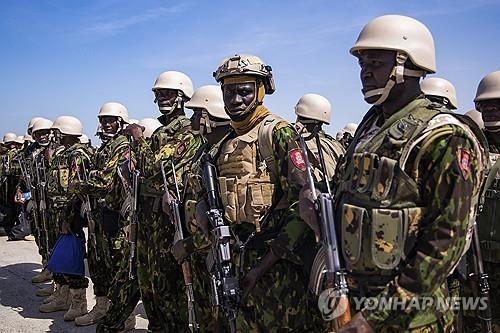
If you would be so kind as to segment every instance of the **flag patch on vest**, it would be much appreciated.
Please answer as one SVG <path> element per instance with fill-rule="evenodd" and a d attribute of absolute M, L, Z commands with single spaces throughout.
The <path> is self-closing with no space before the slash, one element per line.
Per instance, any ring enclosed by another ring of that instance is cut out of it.
<path fill-rule="evenodd" d="M 471 155 L 468 149 L 463 148 L 459 148 L 457 152 L 458 162 L 458 164 L 463 176 L 467 179 L 468 175 L 470 174 L 471 164 Z"/>
<path fill-rule="evenodd" d="M 289 152 L 290 159 L 295 167 L 300 170 L 302 171 L 306 171 L 306 167 L 305 160 L 303 153 L 301 149 L 294 149 Z"/>
<path fill-rule="evenodd" d="M 182 155 L 186 150 L 186 146 L 184 142 L 179 142 L 181 143 L 177 146 L 176 151 L 176 157 L 182 156 Z"/>

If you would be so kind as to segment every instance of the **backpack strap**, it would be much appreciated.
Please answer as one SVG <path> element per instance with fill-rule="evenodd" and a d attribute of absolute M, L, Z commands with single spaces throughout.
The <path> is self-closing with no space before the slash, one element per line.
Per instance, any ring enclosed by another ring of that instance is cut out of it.
<path fill-rule="evenodd" d="M 273 133 L 275 128 L 278 123 L 282 122 L 286 122 L 284 119 L 276 115 L 270 114 L 261 121 L 260 126 L 258 132 L 258 146 L 261 158 L 264 160 L 268 169 L 277 180 L 279 176 L 276 168 L 274 154 Z"/>

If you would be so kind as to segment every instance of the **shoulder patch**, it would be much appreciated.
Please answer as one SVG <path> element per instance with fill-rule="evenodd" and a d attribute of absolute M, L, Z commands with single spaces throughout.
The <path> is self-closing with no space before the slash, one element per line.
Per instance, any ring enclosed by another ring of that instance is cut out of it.
<path fill-rule="evenodd" d="M 306 166 L 305 159 L 303 153 L 301 149 L 295 148 L 297 149 L 293 149 L 289 152 L 289 156 L 292 163 L 296 168 L 302 171 L 306 171 Z"/>
<path fill-rule="evenodd" d="M 175 153 L 177 157 L 182 156 L 186 151 L 187 150 L 185 142 L 181 141 L 179 141 L 176 147 L 176 149 Z"/>
<path fill-rule="evenodd" d="M 471 169 L 471 154 L 469 150 L 464 148 L 459 148 L 457 151 L 457 159 L 459 167 L 465 179 L 468 179 Z"/>

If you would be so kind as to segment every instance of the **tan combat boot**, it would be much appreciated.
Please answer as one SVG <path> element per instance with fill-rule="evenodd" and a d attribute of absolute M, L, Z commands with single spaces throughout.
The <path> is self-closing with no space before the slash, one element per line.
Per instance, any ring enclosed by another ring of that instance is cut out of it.
<path fill-rule="evenodd" d="M 126 322 L 125 320 L 124 328 L 120 333 L 129 331 L 134 329 L 136 324 L 136 318 L 135 313 L 133 313 L 127 318 Z"/>
<path fill-rule="evenodd" d="M 53 301 L 58 295 L 61 291 L 63 286 L 60 286 L 62 285 L 56 283 L 55 286 L 55 290 L 53 294 L 44 299 L 43 299 L 42 303 L 45 304 Z"/>
<path fill-rule="evenodd" d="M 51 296 L 55 291 L 54 284 L 53 281 L 50 285 L 45 288 L 38 289 L 36 292 L 36 295 L 40 297 L 44 297 Z"/>
<path fill-rule="evenodd" d="M 101 319 L 105 316 L 111 304 L 110 300 L 104 296 L 97 296 L 96 299 L 96 303 L 92 310 L 88 313 L 82 316 L 75 318 L 75 324 L 78 326 L 86 326 L 96 324 Z"/>
<path fill-rule="evenodd" d="M 78 289 L 70 289 L 71 304 L 68 311 L 64 315 L 64 321 L 72 321 L 76 318 L 82 316 L 87 313 L 86 288 L 82 288 Z"/>
<path fill-rule="evenodd" d="M 41 272 L 33 277 L 32 278 L 32 283 L 40 283 L 47 282 L 52 280 L 52 273 L 50 273 L 47 269 L 43 269 Z"/>
<path fill-rule="evenodd" d="M 71 301 L 69 290 L 69 285 L 64 285 L 59 288 L 56 291 L 53 295 L 48 298 L 53 298 L 49 302 L 44 304 L 40 305 L 39 310 L 40 312 L 47 313 L 59 311 L 64 311 L 69 309 Z"/>

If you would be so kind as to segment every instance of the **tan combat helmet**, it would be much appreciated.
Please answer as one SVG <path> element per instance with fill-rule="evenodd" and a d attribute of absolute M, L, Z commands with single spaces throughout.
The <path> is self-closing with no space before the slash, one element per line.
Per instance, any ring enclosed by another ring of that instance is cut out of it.
<path fill-rule="evenodd" d="M 381 96 L 373 104 L 378 105 L 384 102 L 387 98 L 393 86 L 403 82 L 405 76 L 416 77 L 422 77 L 429 73 L 435 73 L 436 69 L 434 40 L 431 33 L 425 25 L 418 21 L 409 17 L 397 15 L 386 15 L 375 18 L 371 21 L 363 28 L 350 52 L 355 56 L 364 50 L 389 50 L 396 51 L 396 64 L 392 71 L 384 88 L 374 89 L 364 93 L 365 99 L 375 96 Z M 408 58 L 419 70 L 413 70 L 405 67 L 405 63 Z"/>
<path fill-rule="evenodd" d="M 313 120 L 313 122 L 320 122 L 326 124 L 330 124 L 331 114 L 331 105 L 327 98 L 317 94 L 310 93 L 302 96 L 297 103 L 295 107 L 295 114 L 299 116 L 308 120 Z M 302 124 L 303 123 L 308 121 L 301 120 Z"/>
<path fill-rule="evenodd" d="M 140 120 L 137 124 L 142 126 L 146 129 L 143 132 L 143 137 L 147 139 L 151 138 L 152 135 L 158 128 L 164 126 L 157 119 L 151 118 L 145 118 Z"/>
<path fill-rule="evenodd" d="M 479 83 L 474 101 L 476 104 L 476 109 L 481 112 L 480 104 L 484 101 L 489 100 L 500 99 L 500 71 L 495 71 L 485 76 Z M 488 122 L 484 122 L 485 130 L 492 132 L 500 132 L 500 121 L 492 121 Z"/>
<path fill-rule="evenodd" d="M 426 78 L 420 82 L 420 87 L 423 93 L 427 96 L 435 96 L 443 98 L 445 102 L 445 106 L 451 109 L 457 109 L 458 105 L 455 87 L 454 87 L 452 83 L 445 79 L 441 78 L 434 78 Z"/>
<path fill-rule="evenodd" d="M 345 132 L 346 133 L 347 133 L 353 137 L 357 129 L 358 125 L 359 124 L 353 123 L 347 123 L 341 130 L 337 132 L 336 137 L 337 140 L 341 140 L 343 137 Z"/>
<path fill-rule="evenodd" d="M 27 129 L 27 133 L 31 135 L 32 133 L 32 129 L 34 125 L 34 124 L 37 120 L 44 119 L 41 117 L 35 117 L 33 118 L 29 121 L 29 123 Z"/>
<path fill-rule="evenodd" d="M 9 132 L 4 134 L 3 139 L 4 144 L 8 144 L 16 141 L 17 140 L 17 136 L 16 134 L 12 132 Z"/>
<path fill-rule="evenodd" d="M 185 74 L 181 72 L 175 71 L 167 71 L 160 74 L 156 80 L 152 88 L 153 93 L 155 93 L 155 98 L 154 102 L 157 103 L 156 91 L 162 89 L 170 89 L 178 91 L 178 96 L 175 102 L 172 106 L 160 106 L 159 109 L 162 113 L 167 114 L 171 113 L 174 110 L 182 107 L 182 101 L 188 100 L 192 97 L 193 93 L 193 84 L 191 79 Z"/>
<path fill-rule="evenodd" d="M 129 123 L 128 111 L 126 107 L 122 104 L 117 102 L 107 102 L 102 105 L 99 112 L 98 117 L 98 118 L 106 116 L 109 116 L 118 117 L 122 123 Z"/>
<path fill-rule="evenodd" d="M 481 80 L 477 89 L 476 95 L 474 101 L 475 102 L 479 102 L 485 100 L 500 99 L 500 71 L 496 71 L 487 75 Z"/>
<path fill-rule="evenodd" d="M 484 129 L 484 124 L 481 113 L 478 111 L 474 109 L 468 111 L 463 115 L 465 115 L 472 119 L 479 127 L 479 128 Z"/>
<path fill-rule="evenodd" d="M 38 120 L 34 123 L 32 130 L 32 134 L 35 135 L 36 132 L 43 130 L 51 130 L 53 123 L 52 121 L 48 119 L 43 118 Z M 41 146 L 46 146 L 50 143 L 48 142 L 44 143 L 38 142 Z"/>
<path fill-rule="evenodd" d="M 43 118 L 41 118 L 35 122 L 32 128 L 32 134 L 40 130 L 50 130 L 52 127 L 53 123 L 51 120 Z"/>
<path fill-rule="evenodd" d="M 207 133 L 211 133 L 212 129 L 221 126 L 228 125 L 230 118 L 225 112 L 222 92 L 219 86 L 215 85 L 206 85 L 197 89 L 194 93 L 190 101 L 185 104 L 185 107 L 191 109 L 202 109 L 202 117 L 200 120 L 200 130 L 202 134 L 205 129 Z M 219 120 L 210 119 L 210 116 L 217 119 Z"/>
<path fill-rule="evenodd" d="M 64 135 L 81 136 L 83 131 L 83 127 L 79 119 L 75 117 L 71 116 L 60 116 L 55 119 L 51 128 L 53 130 L 58 130 Z"/>
<path fill-rule="evenodd" d="M 225 79 L 232 76 L 254 76 L 260 78 L 264 85 L 266 94 L 272 94 L 275 90 L 275 86 L 271 66 L 265 64 L 262 59 L 254 55 L 248 54 L 237 54 L 224 60 L 213 75 L 216 81 L 223 84 Z"/>
<path fill-rule="evenodd" d="M 34 142 L 34 141 L 33 137 L 29 134 L 26 133 L 23 137 L 25 142 Z"/>
<path fill-rule="evenodd" d="M 20 145 L 24 144 L 24 136 L 17 136 L 16 140 L 14 140 L 15 143 L 20 144 L 22 144 Z"/>

